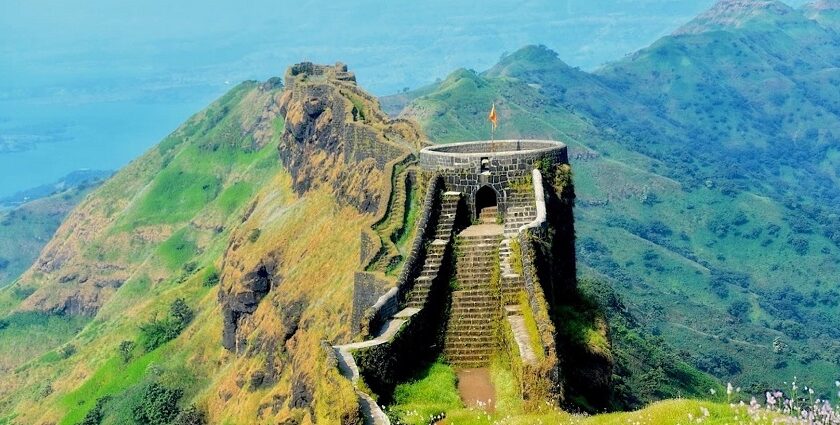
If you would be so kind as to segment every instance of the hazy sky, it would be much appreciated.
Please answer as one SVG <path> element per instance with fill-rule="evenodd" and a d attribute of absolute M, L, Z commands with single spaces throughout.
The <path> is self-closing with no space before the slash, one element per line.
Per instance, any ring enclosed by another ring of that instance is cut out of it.
<path fill-rule="evenodd" d="M 629 0 L 455 1 L 451 0 L 403 1 L 253 1 L 219 2 L 204 0 L 1 0 L 0 5 L 0 196 L 52 181 L 77 168 L 118 168 L 150 147 L 190 115 L 240 81 L 282 75 L 287 65 L 304 60 L 348 63 L 362 85 L 379 96 L 429 83 L 459 67 L 487 69 L 504 53 L 528 44 L 545 44 L 574 66 L 591 69 L 651 43 L 709 7 L 714 0 Z"/>

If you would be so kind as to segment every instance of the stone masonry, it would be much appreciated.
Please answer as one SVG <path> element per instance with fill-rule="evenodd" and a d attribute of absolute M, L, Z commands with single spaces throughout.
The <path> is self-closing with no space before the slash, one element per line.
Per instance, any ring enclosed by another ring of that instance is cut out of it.
<path fill-rule="evenodd" d="M 395 286 L 369 308 L 364 320 L 368 340 L 335 348 L 342 373 L 354 382 L 361 376 L 382 388 L 395 384 L 381 368 L 396 372 L 419 366 L 411 363 L 412 350 L 434 349 L 458 369 L 488 366 L 493 354 L 510 342 L 519 354 L 524 374 L 534 374 L 529 378 L 522 376 L 523 397 L 529 397 L 525 382 L 532 386 L 541 379 L 556 382 L 556 350 L 551 322 L 547 322 L 546 300 L 535 278 L 533 251 L 527 244 L 531 235 L 547 227 L 545 193 L 551 187 L 543 185 L 541 169 L 553 175 L 556 166 L 569 163 L 566 144 L 544 140 L 501 140 L 433 146 L 420 150 L 418 160 L 423 178 L 430 181 L 412 250 Z M 385 424 L 388 420 L 375 403 L 359 390 L 360 403 L 368 423 Z M 538 334 L 529 334 L 525 324 L 523 308 L 537 319 Z M 373 300 L 357 294 L 360 309 Z M 357 277 L 359 289 L 367 282 Z M 504 337 L 506 332 L 514 337 L 511 342 Z M 440 318 L 440 326 L 432 324 Z M 428 333 L 438 327 L 438 333 Z"/>
<path fill-rule="evenodd" d="M 505 214 L 511 195 L 511 183 L 530 175 L 536 164 L 543 160 L 552 165 L 568 163 L 567 145 L 559 142 L 544 140 L 499 140 L 497 141 L 468 142 L 428 147 L 420 150 L 419 163 L 424 170 L 438 172 L 444 179 L 447 190 L 456 191 L 464 193 L 469 207 L 475 218 L 478 213 L 475 208 L 476 191 L 487 185 L 496 192 L 499 211 Z"/>

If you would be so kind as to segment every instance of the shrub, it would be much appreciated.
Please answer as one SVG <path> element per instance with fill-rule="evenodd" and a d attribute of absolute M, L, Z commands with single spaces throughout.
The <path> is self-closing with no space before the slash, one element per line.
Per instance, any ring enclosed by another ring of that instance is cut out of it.
<path fill-rule="evenodd" d="M 4 270 L 5 269 L 9 266 L 10 263 L 7 259 L 0 257 L 0 271 Z"/>
<path fill-rule="evenodd" d="M 2 330 L 8 327 L 9 326 L 9 322 L 8 321 L 4 319 L 0 319 L 0 330 Z"/>
<path fill-rule="evenodd" d="M 809 250 L 809 242 L 807 239 L 800 237 L 790 237 L 787 241 L 791 246 L 796 253 L 800 255 L 806 255 Z"/>
<path fill-rule="evenodd" d="M 183 298 L 178 298 L 171 304 L 170 309 L 170 316 L 177 321 L 181 328 L 184 328 L 192 319 L 194 314 L 192 310 L 186 303 Z"/>
<path fill-rule="evenodd" d="M 219 283 L 220 279 L 220 277 L 217 271 L 215 270 L 211 270 L 206 276 L 204 280 L 203 285 L 206 287 L 210 287 L 214 286 Z"/>
<path fill-rule="evenodd" d="M 248 239 L 251 243 L 256 242 L 259 238 L 261 234 L 261 230 L 258 228 L 254 229 L 252 229 L 249 234 Z"/>
<path fill-rule="evenodd" d="M 174 326 L 171 320 L 162 320 L 153 319 L 153 320 L 140 326 L 141 335 L 140 336 L 140 342 L 146 352 L 152 351 L 167 342 L 177 337 L 181 330 Z"/>
<path fill-rule="evenodd" d="M 119 348 L 119 353 L 124 363 L 128 363 L 131 360 L 133 351 L 136 345 L 134 341 L 129 340 L 125 340 L 120 343 Z"/>
<path fill-rule="evenodd" d="M 203 425 L 207 424 L 207 420 L 203 412 L 199 410 L 196 406 L 192 405 L 187 408 L 180 411 L 178 415 L 172 423 L 172 425 Z"/>
<path fill-rule="evenodd" d="M 186 263 L 185 263 L 182 267 L 185 273 L 190 274 L 194 272 L 197 269 L 198 265 L 195 261 L 191 261 Z"/>
<path fill-rule="evenodd" d="M 52 384 L 51 382 L 47 382 L 39 389 L 38 396 L 41 399 L 48 397 L 49 395 L 53 393 L 53 389 Z"/>
<path fill-rule="evenodd" d="M 79 425 L 99 425 L 104 418 L 104 406 L 111 400 L 111 396 L 105 396 L 96 400 L 94 407 L 87 413 L 82 421 L 77 424 Z"/>
<path fill-rule="evenodd" d="M 193 318 L 194 314 L 191 308 L 187 305 L 183 299 L 179 298 L 174 301 L 170 306 L 169 316 L 165 319 L 161 320 L 155 319 L 140 326 L 140 343 L 143 347 L 145 351 L 149 352 L 169 341 L 177 337 Z"/>
<path fill-rule="evenodd" d="M 67 344 L 59 349 L 59 353 L 62 358 L 65 359 L 69 358 L 71 356 L 77 352 L 77 349 L 75 345 L 71 344 Z"/>
<path fill-rule="evenodd" d="M 133 418 L 138 424 L 161 425 L 166 425 L 171 423 L 179 413 L 178 402 L 184 394 L 181 389 L 165 387 L 158 383 L 153 383 L 145 388 L 138 405 L 134 406 L 132 413 Z"/>
<path fill-rule="evenodd" d="M 27 298 L 35 292 L 36 288 L 30 286 L 16 285 L 12 290 L 13 296 L 20 300 Z"/>
<path fill-rule="evenodd" d="M 749 321 L 749 315 L 751 308 L 750 304 L 746 301 L 742 300 L 737 300 L 732 303 L 727 310 L 728 314 L 729 314 L 739 322 L 742 323 Z"/>

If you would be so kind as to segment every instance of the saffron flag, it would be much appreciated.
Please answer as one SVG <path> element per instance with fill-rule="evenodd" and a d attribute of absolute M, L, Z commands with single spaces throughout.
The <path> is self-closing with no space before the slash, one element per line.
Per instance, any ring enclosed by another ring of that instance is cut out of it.
<path fill-rule="evenodd" d="M 493 130 L 495 130 L 497 126 L 497 116 L 495 107 L 495 103 L 494 103 L 488 116 L 489 121 L 492 123 Z"/>

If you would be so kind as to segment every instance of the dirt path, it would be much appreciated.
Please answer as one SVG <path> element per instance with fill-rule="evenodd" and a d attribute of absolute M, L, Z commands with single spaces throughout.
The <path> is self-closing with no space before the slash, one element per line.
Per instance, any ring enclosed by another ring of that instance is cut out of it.
<path fill-rule="evenodd" d="M 472 408 L 477 407 L 492 413 L 495 409 L 496 398 L 494 389 L 488 368 L 479 368 L 475 369 L 462 369 L 457 372 L 458 382 L 458 390 L 462 400 L 466 406 Z"/>

